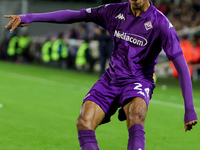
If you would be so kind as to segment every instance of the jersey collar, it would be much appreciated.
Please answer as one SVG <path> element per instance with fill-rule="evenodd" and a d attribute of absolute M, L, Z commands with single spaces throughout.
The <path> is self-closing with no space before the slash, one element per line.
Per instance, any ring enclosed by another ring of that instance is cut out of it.
<path fill-rule="evenodd" d="M 145 19 L 150 16 L 150 14 L 154 8 L 153 4 L 150 0 L 149 3 L 150 1 L 150 6 L 147 11 L 146 11 L 138 16 L 139 17 Z M 133 16 L 134 17 L 135 17 L 132 13 L 132 12 L 130 8 L 130 1 L 128 4 L 127 10 L 128 14 Z M 137 18 L 138 17 L 136 17 L 136 18 Z"/>

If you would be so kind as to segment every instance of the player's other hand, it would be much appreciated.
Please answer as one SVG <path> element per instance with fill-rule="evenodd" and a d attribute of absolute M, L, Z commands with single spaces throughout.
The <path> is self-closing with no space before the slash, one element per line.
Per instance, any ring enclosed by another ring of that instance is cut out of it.
<path fill-rule="evenodd" d="M 186 133 L 188 129 L 189 131 L 194 128 L 192 127 L 196 125 L 198 121 L 196 120 L 194 120 L 187 123 L 183 123 L 185 124 L 185 131 Z"/>
<path fill-rule="evenodd" d="M 11 26 L 10 33 L 12 33 L 13 32 L 15 28 L 20 27 L 24 27 L 28 25 L 29 24 L 21 24 L 21 20 L 20 16 L 16 15 L 6 15 L 3 17 L 8 18 L 12 18 L 12 20 L 4 27 L 7 28 L 10 26 Z"/>

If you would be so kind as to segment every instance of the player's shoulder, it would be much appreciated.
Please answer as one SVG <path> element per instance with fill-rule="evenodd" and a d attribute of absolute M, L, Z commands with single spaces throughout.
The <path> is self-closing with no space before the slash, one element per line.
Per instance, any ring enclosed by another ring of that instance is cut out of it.
<path fill-rule="evenodd" d="M 174 28 L 173 27 L 173 25 L 172 24 L 164 14 L 156 8 L 155 8 L 153 13 L 154 15 L 155 21 L 157 25 L 157 28 L 163 31 L 168 31 L 166 29 Z"/>
<path fill-rule="evenodd" d="M 111 3 L 103 5 L 102 6 L 109 8 L 122 8 L 128 5 L 130 3 L 128 2 L 123 2 L 121 3 Z"/>
<path fill-rule="evenodd" d="M 128 2 L 123 2 L 121 3 L 111 3 L 99 6 L 100 7 L 96 7 L 98 10 L 98 8 L 102 8 L 108 11 L 112 11 L 114 13 L 122 10 L 126 7 L 128 6 Z"/>

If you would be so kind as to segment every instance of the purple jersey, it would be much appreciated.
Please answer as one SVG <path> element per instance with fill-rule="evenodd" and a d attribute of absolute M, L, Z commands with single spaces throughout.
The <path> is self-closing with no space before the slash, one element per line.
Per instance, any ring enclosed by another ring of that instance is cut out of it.
<path fill-rule="evenodd" d="M 123 2 L 125 3 L 109 4 L 105 5 L 94 8 L 83 9 L 80 11 L 73 11 L 67 10 L 47 13 L 39 14 L 32 14 L 20 15 L 22 23 L 41 22 L 39 21 L 52 22 L 56 22 L 71 23 L 83 21 L 88 22 L 93 22 L 107 29 L 110 33 L 113 39 L 114 43 L 114 48 L 111 59 L 109 67 L 107 70 L 107 72 L 113 83 L 117 83 L 119 80 L 123 80 L 127 81 L 128 79 L 132 80 L 133 78 L 142 79 L 146 79 L 153 82 L 152 76 L 155 71 L 154 67 L 157 62 L 158 55 L 163 48 L 169 60 L 173 60 L 178 56 L 182 54 L 182 52 L 176 32 L 172 25 L 166 17 L 151 4 L 150 8 L 148 10 L 137 17 L 134 17 L 130 9 L 130 2 Z"/>
<path fill-rule="evenodd" d="M 110 4 L 104 5 L 97 8 L 92 8 L 80 10 L 86 20 L 84 21 L 91 21 L 96 23 L 106 28 L 110 33 L 113 38 L 114 44 L 114 49 L 110 63 L 110 66 L 107 70 L 109 76 L 115 80 L 126 78 L 152 78 L 153 72 L 155 71 L 154 67 L 157 62 L 158 55 L 163 48 L 169 60 L 173 60 L 178 56 L 182 54 L 182 52 L 176 32 L 172 25 L 166 17 L 151 4 L 150 8 L 145 12 L 137 17 L 134 17 L 130 9 L 130 2 L 124 2 L 126 3 Z"/>
<path fill-rule="evenodd" d="M 105 80 L 109 81 L 109 85 L 122 86 L 132 83 L 139 83 L 140 80 L 146 82 L 144 85 L 145 88 L 135 94 L 143 95 L 145 100 L 146 86 L 147 81 L 151 93 L 154 87 L 152 75 L 155 70 L 154 67 L 157 62 L 158 55 L 163 48 L 169 60 L 172 60 L 179 74 L 180 82 L 185 104 L 185 122 L 188 122 L 192 120 L 198 120 L 194 109 L 192 93 L 192 86 L 188 68 L 182 52 L 176 32 L 172 25 L 166 17 L 151 4 L 150 8 L 148 10 L 135 18 L 130 9 L 130 2 L 123 2 L 125 3 L 109 4 L 94 8 L 90 8 L 79 11 L 64 10 L 46 13 L 36 14 L 30 14 L 20 15 L 21 19 L 21 23 L 42 22 L 72 23 L 82 21 L 89 22 L 93 22 L 107 29 L 113 38 L 114 44 L 114 48 L 111 59 L 109 68 L 104 76 Z M 125 89 L 124 93 L 128 93 L 129 89 Z M 120 102 L 120 104 L 124 102 Z"/>

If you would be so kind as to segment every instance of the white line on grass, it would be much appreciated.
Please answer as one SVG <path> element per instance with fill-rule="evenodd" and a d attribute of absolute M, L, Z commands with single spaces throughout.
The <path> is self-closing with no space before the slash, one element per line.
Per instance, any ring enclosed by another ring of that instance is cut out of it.
<path fill-rule="evenodd" d="M 160 105 L 164 106 L 173 107 L 175 108 L 184 109 L 184 105 L 172 103 L 170 102 L 166 102 L 153 99 L 150 101 L 150 104 L 153 104 L 151 103 Z M 199 112 L 200 112 L 200 108 L 195 107 L 195 110 Z"/>
<path fill-rule="evenodd" d="M 36 77 L 28 75 L 24 75 L 16 73 L 8 72 L 0 70 L 0 72 L 2 72 L 7 73 L 5 74 L 11 77 L 20 79 L 30 81 L 41 83 L 47 84 L 50 85 L 63 86 L 67 87 L 65 86 L 72 88 L 81 88 L 81 90 L 88 91 L 89 91 L 90 88 L 86 86 L 80 86 L 82 85 L 75 86 L 77 85 L 67 83 L 63 83 L 59 82 L 46 79 L 38 77 Z M 161 101 L 153 99 L 149 102 L 152 104 L 156 104 L 164 106 L 172 107 L 175 108 L 184 109 L 184 105 L 168 102 Z M 195 110 L 199 112 L 200 112 L 200 108 L 195 107 Z"/>
<path fill-rule="evenodd" d="M 47 79 L 33 76 L 20 74 L 19 73 L 15 73 L 3 71 L 0 71 L 0 72 L 4 72 L 6 75 L 10 77 L 19 79 L 28 81 L 41 83 L 49 85 L 60 86 L 62 86 L 72 88 L 78 88 L 85 91 L 89 91 L 90 88 L 86 86 L 76 85 L 67 83 L 63 83 L 56 81 L 54 81 Z"/>

